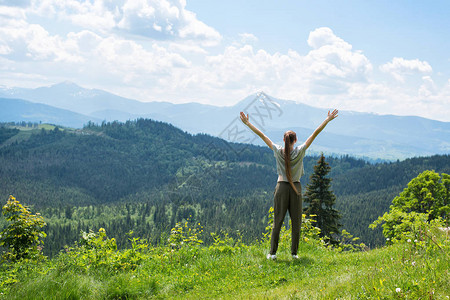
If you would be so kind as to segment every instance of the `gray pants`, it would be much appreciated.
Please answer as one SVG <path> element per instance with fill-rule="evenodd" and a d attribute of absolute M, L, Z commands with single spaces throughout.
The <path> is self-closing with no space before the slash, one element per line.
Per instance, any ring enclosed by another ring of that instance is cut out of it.
<path fill-rule="evenodd" d="M 274 221 L 271 236 L 271 245 L 270 254 L 274 255 L 277 252 L 281 228 L 287 211 L 288 211 L 291 219 L 292 233 L 291 254 L 296 256 L 298 249 L 300 235 L 302 212 L 302 205 L 301 186 L 300 182 L 293 182 L 299 194 L 297 195 L 288 182 L 278 182 L 275 189 L 274 196 Z"/>

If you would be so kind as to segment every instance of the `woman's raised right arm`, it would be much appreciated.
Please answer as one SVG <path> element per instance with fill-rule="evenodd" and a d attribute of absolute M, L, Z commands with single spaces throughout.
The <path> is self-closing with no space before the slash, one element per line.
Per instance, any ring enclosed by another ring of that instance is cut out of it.
<path fill-rule="evenodd" d="M 252 124 L 249 121 L 249 117 L 247 113 L 247 117 L 243 112 L 240 112 L 240 117 L 243 123 L 246 125 L 255 133 L 267 144 L 270 149 L 273 149 L 273 145 L 272 141 L 257 128 Z"/>

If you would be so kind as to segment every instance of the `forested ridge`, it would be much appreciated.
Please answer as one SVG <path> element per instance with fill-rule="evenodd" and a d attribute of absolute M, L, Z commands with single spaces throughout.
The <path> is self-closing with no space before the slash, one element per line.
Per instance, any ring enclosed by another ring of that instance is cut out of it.
<path fill-rule="evenodd" d="M 210 232 L 228 231 L 231 235 L 241 234 L 245 240 L 253 240 L 260 237 L 267 223 L 267 212 L 272 203 L 273 190 L 276 183 L 275 161 L 271 149 L 244 144 L 230 144 L 221 139 L 202 134 L 191 135 L 169 124 L 143 119 L 134 121 L 103 123 L 99 125 L 89 124 L 81 130 L 36 130 L 28 139 L 9 142 L 19 134 L 18 130 L 4 127 L 0 128 L 0 197 L 5 201 L 11 193 L 23 203 L 31 205 L 44 216 L 47 221 L 45 247 L 45 254 L 55 254 L 65 245 L 77 240 L 81 230 L 105 228 L 110 235 L 117 238 L 119 246 L 127 241 L 125 233 L 131 230 L 154 243 L 158 243 L 175 223 L 189 218 L 194 222 L 200 222 L 204 229 L 206 241 Z M 426 169 L 450 174 L 450 155 L 437 155 L 432 157 L 414 158 L 399 162 L 374 164 L 347 156 L 325 158 L 331 167 L 332 189 L 337 196 L 336 209 L 341 212 L 343 227 L 369 245 L 374 246 L 383 244 L 382 232 L 369 229 L 368 225 L 388 210 L 393 198 L 398 195 L 410 180 Z M 301 179 L 304 187 L 319 157 L 306 156 L 305 161 L 305 176 Z"/>

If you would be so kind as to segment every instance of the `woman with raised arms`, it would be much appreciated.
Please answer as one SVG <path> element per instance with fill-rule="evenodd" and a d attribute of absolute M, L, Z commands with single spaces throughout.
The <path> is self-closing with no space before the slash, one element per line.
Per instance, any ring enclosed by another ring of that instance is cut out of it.
<path fill-rule="evenodd" d="M 300 178 L 304 174 L 303 161 L 306 151 L 318 135 L 325 127 L 327 124 L 338 116 L 338 110 L 334 109 L 332 113 L 328 112 L 328 116 L 323 122 L 304 143 L 294 148 L 294 144 L 297 142 L 296 133 L 290 130 L 286 131 L 283 138 L 284 143 L 284 147 L 275 144 L 265 135 L 249 121 L 249 116 L 240 111 L 240 117 L 243 123 L 259 136 L 273 151 L 276 159 L 278 178 L 274 194 L 274 220 L 271 235 L 271 246 L 269 254 L 267 256 L 268 259 L 276 259 L 276 254 L 278 246 L 280 231 L 287 211 L 289 211 L 292 227 L 292 235 L 291 254 L 294 259 L 298 259 L 298 249 L 300 234 L 302 211 L 302 200 Z"/>

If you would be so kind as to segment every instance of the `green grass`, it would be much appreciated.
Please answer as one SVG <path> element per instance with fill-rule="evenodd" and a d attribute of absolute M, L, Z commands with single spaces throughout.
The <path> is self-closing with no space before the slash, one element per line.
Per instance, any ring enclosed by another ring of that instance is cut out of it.
<path fill-rule="evenodd" d="M 17 263 L 14 271 L 16 283 L 3 284 L 4 299 L 448 299 L 450 291 L 449 237 L 442 234 L 437 247 L 434 243 L 406 242 L 364 252 L 340 252 L 325 248 L 316 242 L 309 243 L 301 242 L 299 252 L 300 259 L 294 260 L 290 257 L 287 243 L 282 243 L 276 262 L 265 259 L 268 247 L 267 243 L 248 246 L 237 243 L 222 243 L 211 247 L 182 245 L 178 247 L 161 246 L 140 251 L 138 256 L 131 250 L 111 252 L 103 257 L 101 248 L 80 252 L 79 256 L 62 253 L 54 259 L 40 263 Z M 101 256 L 117 265 L 112 268 L 112 263 L 103 263 Z M 93 261 L 90 266 L 84 265 L 85 261 Z"/>
<path fill-rule="evenodd" d="M 34 131 L 43 129 L 48 130 L 54 130 L 56 126 L 57 127 L 62 130 L 68 130 L 72 131 L 73 129 L 55 125 L 46 123 L 41 123 L 43 124 L 40 124 L 36 127 L 18 126 L 19 125 L 13 126 L 10 127 L 15 128 L 16 128 L 22 131 Z"/>
<path fill-rule="evenodd" d="M 54 130 L 56 126 L 51 124 L 47 124 L 45 123 L 43 124 L 39 124 L 37 128 L 33 127 L 21 126 L 8 126 L 11 128 L 15 128 L 20 130 L 20 132 L 7 140 L 0 144 L 0 147 L 8 146 L 16 142 L 20 143 L 21 142 L 27 140 L 31 137 L 31 135 L 38 132 L 43 129 L 49 131 Z M 71 128 L 58 126 L 59 129 L 65 131 L 69 132 L 73 132 L 76 130 Z"/>
<path fill-rule="evenodd" d="M 30 138 L 33 132 L 36 132 L 37 132 L 36 128 L 34 131 L 32 130 L 20 130 L 20 132 L 10 138 L 2 143 L 0 146 L 8 146 L 14 143 L 15 142 L 19 143 Z"/>

